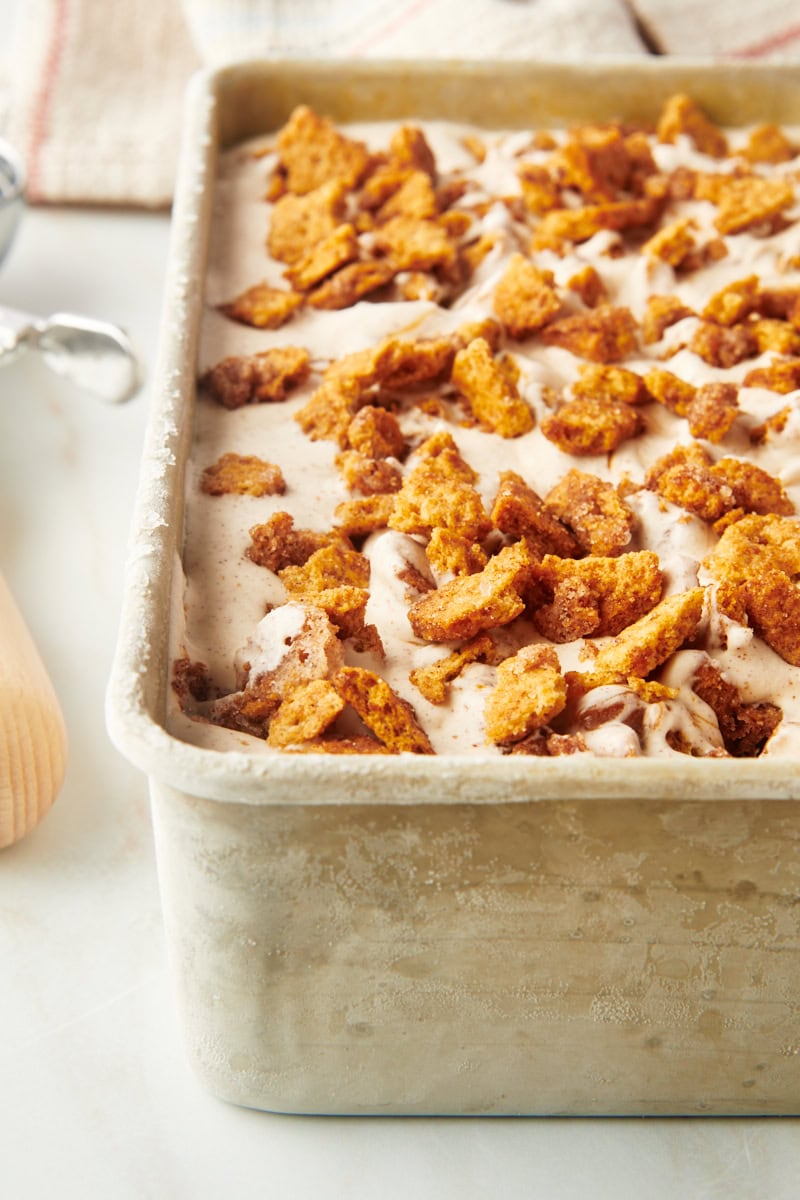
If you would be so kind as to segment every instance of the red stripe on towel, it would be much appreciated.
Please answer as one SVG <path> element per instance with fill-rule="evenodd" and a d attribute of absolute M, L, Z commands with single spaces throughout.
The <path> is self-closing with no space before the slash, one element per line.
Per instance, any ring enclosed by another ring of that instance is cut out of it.
<path fill-rule="evenodd" d="M 64 47 L 69 5 L 69 0 L 55 0 L 51 37 L 44 60 L 41 84 L 34 100 L 31 122 L 31 128 L 27 159 L 27 196 L 33 203 L 43 199 L 40 187 L 42 149 L 47 138 L 53 95 Z"/>
<path fill-rule="evenodd" d="M 411 4 L 402 12 L 386 23 L 362 42 L 353 47 L 349 54 L 355 57 L 362 55 L 387 35 L 395 32 L 410 20 L 416 14 L 428 6 L 430 0 L 416 0 L 416 3 Z"/>
<path fill-rule="evenodd" d="M 736 51 L 729 52 L 729 57 L 748 58 L 757 58 L 771 53 L 782 48 L 792 42 L 800 38 L 800 23 L 789 27 L 767 38 L 762 41 Z"/>

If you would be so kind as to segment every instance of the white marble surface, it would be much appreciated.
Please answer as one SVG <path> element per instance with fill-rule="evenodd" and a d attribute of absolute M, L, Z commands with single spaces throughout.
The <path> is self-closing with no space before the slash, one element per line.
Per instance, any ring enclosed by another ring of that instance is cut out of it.
<path fill-rule="evenodd" d="M 65 709 L 71 754 L 66 783 L 52 812 L 34 834 L 0 854 L 0 1195 L 11 1200 L 150 1200 L 198 1200 L 263 1196 L 398 1200 L 410 1196 L 630 1200 L 745 1198 L 796 1200 L 800 1175 L 800 1120 L 473 1120 L 294 1118 L 238 1110 L 206 1095 L 185 1061 L 165 960 L 145 781 L 111 746 L 104 731 L 103 699 L 116 630 L 128 525 L 147 410 L 147 390 L 125 407 L 111 409 L 74 391 L 30 356 L 0 370 L 0 564 L 34 633 Z M 166 216 L 40 210 L 28 213 L 16 245 L 0 272 L 0 302 L 42 313 L 65 308 L 115 320 L 129 330 L 152 372 L 168 233 Z"/>

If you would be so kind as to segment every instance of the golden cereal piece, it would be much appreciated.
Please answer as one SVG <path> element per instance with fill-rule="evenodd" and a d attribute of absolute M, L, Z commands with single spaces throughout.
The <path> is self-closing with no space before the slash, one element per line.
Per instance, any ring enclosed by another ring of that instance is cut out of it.
<path fill-rule="evenodd" d="M 563 253 L 565 243 L 579 243 L 587 240 L 602 230 L 622 231 L 651 225 L 657 218 L 662 206 L 660 198 L 644 197 L 598 205 L 588 205 L 575 209 L 557 209 L 546 213 L 537 226 L 531 242 L 531 251 L 551 249 L 558 253 Z"/>
<path fill-rule="evenodd" d="M 701 152 L 715 158 L 724 158 L 728 152 L 727 139 L 719 127 L 712 123 L 692 99 L 687 94 L 679 93 L 670 97 L 663 106 L 657 125 L 657 137 L 661 142 L 674 143 L 680 135 L 686 135 Z"/>
<path fill-rule="evenodd" d="M 276 144 L 280 163 L 286 175 L 286 185 L 290 192 L 304 195 L 330 180 L 339 181 L 347 190 L 355 187 L 366 172 L 370 163 L 370 157 L 365 144 L 348 138 L 337 132 L 330 120 L 317 114 L 307 106 L 300 106 L 294 110 L 286 124 L 279 133 Z"/>
<path fill-rule="evenodd" d="M 369 593 L 366 588 L 352 585 L 342 584 L 325 587 L 305 593 L 299 593 L 300 598 L 314 604 L 325 612 L 341 638 L 355 638 L 362 634 L 365 628 L 365 614 Z"/>
<path fill-rule="evenodd" d="M 795 189 L 790 180 L 781 178 L 765 178 L 753 176 L 742 178 L 732 178 L 722 187 L 718 205 L 718 213 L 713 223 L 721 234 L 737 234 L 776 217 L 795 203 Z"/>
<path fill-rule="evenodd" d="M 305 743 L 286 748 L 289 752 L 298 753 L 322 753 L 334 755 L 348 755 L 379 754 L 386 755 L 392 753 L 383 743 L 368 735 L 361 735 L 354 737 L 323 737 L 312 739 Z"/>
<path fill-rule="evenodd" d="M 277 201 L 271 212 L 267 243 L 268 251 L 273 258 L 290 263 L 296 262 L 321 241 L 334 232 L 341 222 L 344 214 L 346 189 L 339 181 L 330 180 L 306 195 L 298 196 L 289 193 Z"/>
<path fill-rule="evenodd" d="M 382 260 L 352 262 L 342 267 L 318 286 L 306 294 L 307 303 L 315 308 L 327 310 L 339 310 L 350 307 L 366 296 L 387 285 L 393 278 L 396 271 L 392 265 Z"/>
<path fill-rule="evenodd" d="M 644 428 L 643 420 L 637 411 L 626 404 L 587 397 L 581 397 L 566 402 L 553 414 L 542 420 L 541 429 L 544 436 L 566 453 L 577 456 L 590 456 L 611 453 L 625 441 L 638 435 Z"/>
<path fill-rule="evenodd" d="M 332 683 L 344 701 L 351 706 L 370 731 L 393 753 L 433 754 L 433 749 L 427 736 L 417 720 L 412 706 L 396 694 L 384 680 L 375 674 L 362 668 L 345 666 L 332 677 Z"/>
<path fill-rule="evenodd" d="M 547 168 L 539 164 L 523 163 L 517 172 L 524 204 L 531 213 L 538 216 L 554 209 L 561 208 L 563 204 L 560 185 Z"/>
<path fill-rule="evenodd" d="M 596 268 L 588 264 L 568 279 L 566 287 L 577 294 L 587 307 L 594 308 L 601 304 L 606 304 L 608 300 L 608 295 L 604 281 Z"/>
<path fill-rule="evenodd" d="M 751 131 L 747 143 L 738 153 L 752 163 L 760 163 L 775 164 L 788 161 L 795 157 L 798 151 L 780 127 L 774 123 L 764 123 L 759 125 Z"/>
<path fill-rule="evenodd" d="M 516 437 L 530 431 L 534 423 L 532 410 L 520 396 L 515 385 L 497 363 L 487 342 L 482 338 L 477 338 L 456 353 L 452 370 L 452 382 L 466 399 L 480 424 L 504 438 Z"/>
<path fill-rule="evenodd" d="M 720 442 L 729 431 L 739 414 L 738 395 L 738 388 L 734 383 L 718 382 L 706 383 L 698 388 L 687 406 L 685 414 L 689 424 L 689 430 L 693 437 L 705 439 L 715 444 Z"/>
<path fill-rule="evenodd" d="M 661 368 L 653 368 L 644 377 L 644 384 L 649 395 L 677 415 L 682 416 L 686 415 L 695 397 L 697 389 L 693 385 L 677 376 L 673 373 Z"/>
<path fill-rule="evenodd" d="M 642 245 L 641 252 L 645 255 L 662 260 L 674 267 L 678 267 L 696 246 L 696 240 L 693 231 L 695 224 L 690 218 L 682 218 L 674 221 L 660 229 Z"/>
<path fill-rule="evenodd" d="M 413 604 L 408 613 L 409 621 L 416 636 L 426 641 L 461 641 L 470 639 L 485 630 L 507 624 L 524 611 L 525 605 L 522 596 L 530 580 L 534 560 L 523 542 L 501 550 L 480 573 L 457 578 L 423 596 Z"/>
<path fill-rule="evenodd" d="M 630 172 L 630 159 L 622 130 L 615 125 L 599 126 L 585 125 L 573 131 L 567 141 L 555 151 L 550 160 L 550 166 L 556 177 L 565 186 L 577 190 L 587 201 L 601 204 L 615 199 L 627 183 Z"/>
<path fill-rule="evenodd" d="M 348 489 L 359 493 L 365 497 L 376 494 L 397 492 L 402 485 L 402 472 L 396 464 L 386 459 L 371 458 L 355 450 L 346 450 L 336 456 L 335 463 L 342 475 Z"/>
<path fill-rule="evenodd" d="M 734 504 L 748 512 L 764 515 L 771 514 L 789 516 L 795 512 L 794 504 L 786 494 L 779 480 L 755 464 L 746 460 L 729 457 L 725 457 L 716 462 L 709 470 L 714 477 L 723 481 L 733 492 Z"/>
<path fill-rule="evenodd" d="M 438 575 L 448 574 L 458 576 L 473 574 L 483 569 L 487 562 L 487 556 L 479 544 L 471 541 L 448 529 L 436 527 L 432 532 L 430 539 L 425 549 L 426 556 L 434 572 Z"/>
<path fill-rule="evenodd" d="M 478 136 L 474 134 L 465 134 L 460 140 L 462 144 L 469 152 L 478 163 L 484 163 L 487 153 L 487 147 L 485 142 Z"/>
<path fill-rule="evenodd" d="M 733 490 L 726 482 L 711 471 L 712 461 L 709 454 L 696 442 L 688 446 L 682 445 L 658 459 L 648 470 L 645 477 L 645 486 L 661 495 L 666 499 L 707 521 L 715 521 L 736 506 Z"/>
<path fill-rule="evenodd" d="M 295 413 L 294 417 L 303 431 L 312 441 L 323 440 L 331 440 L 343 445 L 346 443 L 348 429 L 353 417 L 361 402 L 358 387 L 349 387 L 345 381 L 323 380 L 322 384 L 316 389 L 303 407 Z"/>
<path fill-rule="evenodd" d="M 757 339 L 754 331 L 749 324 L 742 323 L 727 327 L 708 321 L 703 321 L 698 325 L 689 342 L 689 348 L 711 366 L 728 368 L 749 357 L 753 357 L 759 352 Z"/>
<path fill-rule="evenodd" d="M 396 416 L 385 409 L 371 405 L 366 405 L 354 416 L 347 429 L 347 443 L 349 447 L 368 457 L 375 458 L 399 457 L 403 452 L 406 443 Z"/>
<path fill-rule="evenodd" d="M 389 147 L 391 158 L 403 166 L 423 172 L 432 178 L 436 177 L 436 163 L 435 156 L 421 128 L 415 125 L 405 124 L 397 129 L 392 136 Z"/>
<path fill-rule="evenodd" d="M 774 318 L 760 318 L 750 323 L 755 339 L 758 353 L 774 352 L 788 356 L 800 354 L 800 331 L 788 321 Z"/>
<path fill-rule="evenodd" d="M 638 347 L 638 329 L 637 322 L 628 308 L 602 305 L 591 311 L 567 317 L 549 324 L 542 332 L 542 338 L 546 344 L 561 346 L 579 357 L 601 363 L 615 363 L 634 353 Z"/>
<path fill-rule="evenodd" d="M 607 401 L 616 401 L 631 405 L 640 405 L 651 401 L 653 397 L 648 390 L 645 380 L 638 373 L 622 367 L 591 363 L 580 363 L 578 378 L 571 385 L 572 396 L 576 398 L 592 398 Z"/>
<path fill-rule="evenodd" d="M 219 311 L 230 319 L 242 324 L 265 329 L 277 329 L 284 325 L 303 303 L 303 298 L 295 293 L 275 288 L 262 282 L 246 290 L 230 302 L 219 306 Z"/>
<path fill-rule="evenodd" d="M 437 527 L 451 529 L 470 541 L 479 541 L 491 530 L 491 524 L 486 514 L 479 494 L 474 487 L 475 474 L 461 457 L 450 435 L 445 433 L 429 438 L 416 452 L 417 464 L 406 477 L 400 491 L 396 494 L 394 507 L 388 527 L 402 532 L 430 537 L 432 530 Z"/>
<path fill-rule="evenodd" d="M 531 601 L 532 619 L 540 633 L 552 641 L 561 643 L 588 636 L 614 636 L 648 612 L 661 598 L 663 579 L 657 555 L 649 550 L 610 557 L 592 555 L 582 559 L 562 559 L 548 554 L 536 568 L 534 596 L 543 598 L 543 602 Z"/>
<path fill-rule="evenodd" d="M 395 498 L 393 493 L 382 493 L 340 503 L 334 510 L 334 523 L 341 533 L 350 537 L 361 537 L 382 528 L 386 528 L 394 508 Z"/>
<path fill-rule="evenodd" d="M 444 227 L 435 220 L 426 220 L 403 216 L 394 216 L 375 233 L 376 248 L 388 256 L 395 272 L 402 270 L 430 270 L 434 269 L 453 270 L 457 264 L 457 246 Z"/>
<path fill-rule="evenodd" d="M 757 275 L 753 274 L 730 284 L 713 294 L 700 315 L 707 320 L 713 321 L 721 325 L 731 326 L 740 322 L 757 309 L 758 303 L 760 281 Z"/>
<path fill-rule="evenodd" d="M 567 688 L 556 653 L 548 646 L 530 645 L 522 648 L 516 655 L 503 661 L 497 668 L 497 682 L 486 703 L 484 720 L 487 739 L 501 745 L 517 742 L 544 726 L 564 709 L 567 699 Z"/>
<path fill-rule="evenodd" d="M 324 679 L 316 679 L 298 687 L 285 696 L 270 723 L 267 741 L 273 747 L 283 749 L 294 744 L 306 742 L 324 733 L 340 713 L 344 710 L 345 704 L 332 684 Z"/>
<path fill-rule="evenodd" d="M 800 591 L 794 581 L 800 569 L 800 529 L 796 521 L 774 515 L 749 515 L 726 529 L 713 553 L 702 564 L 720 584 L 717 590 L 718 605 L 736 620 L 743 621 L 742 608 L 756 632 L 786 661 L 800 667 Z"/>
<path fill-rule="evenodd" d="M 255 525 L 249 529 L 251 543 L 244 553 L 250 560 L 275 572 L 292 565 L 297 566 L 303 565 L 314 552 L 335 540 L 342 541 L 339 533 L 322 533 L 306 529 L 295 529 L 292 516 L 287 512 L 279 512 L 272 515 L 265 523 Z"/>
<path fill-rule="evenodd" d="M 594 475 L 581 472 L 573 467 L 545 497 L 546 508 L 573 533 L 580 549 L 585 553 L 609 557 L 619 555 L 630 542 L 634 521 L 634 514 L 615 487 Z"/>
<path fill-rule="evenodd" d="M 695 316 L 694 312 L 675 296 L 669 295 L 655 295 L 648 298 L 642 325 L 642 334 L 643 342 L 648 345 L 660 340 L 667 328 L 686 317 Z"/>
<path fill-rule="evenodd" d="M 292 263 L 284 275 L 296 291 L 308 291 L 336 270 L 357 258 L 359 254 L 359 244 L 353 224 L 343 223 Z"/>
<path fill-rule="evenodd" d="M 377 210 L 375 217 L 377 224 L 384 224 L 394 218 L 406 218 L 420 221 L 436 218 L 439 212 L 437 197 L 429 174 L 420 170 L 410 170 L 405 172 L 401 183 Z"/>
<path fill-rule="evenodd" d="M 540 330 L 557 315 L 561 308 L 561 302 L 555 289 L 552 274 L 536 267 L 521 254 L 515 253 L 511 257 L 505 271 L 494 292 L 493 309 L 508 334 L 515 339 L 523 339 Z"/>
<path fill-rule="evenodd" d="M 577 539 L 525 481 L 522 477 L 512 471 L 503 471 L 499 477 L 499 486 L 491 514 L 492 521 L 497 529 L 512 537 L 523 538 L 532 554 L 538 559 L 550 552 L 565 558 L 574 557 L 580 554 L 580 545 Z"/>
<path fill-rule="evenodd" d="M 284 346 L 247 356 L 232 356 L 224 359 L 204 375 L 200 381 L 214 399 L 228 409 L 234 409 L 250 403 L 283 402 L 289 393 L 304 382 L 310 373 L 310 356 L 305 349 L 293 346 Z"/>
<path fill-rule="evenodd" d="M 209 495 L 216 496 L 231 494 L 259 496 L 282 494 L 286 491 L 286 483 L 280 468 L 255 456 L 244 456 L 231 452 L 226 452 L 217 461 L 202 472 L 200 483 L 201 491 Z"/>
<path fill-rule="evenodd" d="M 694 636 L 703 614 L 705 588 L 697 587 L 684 592 L 668 596 L 637 621 L 627 627 L 608 644 L 600 648 L 595 657 L 590 671 L 580 673 L 581 681 L 593 688 L 608 683 L 625 683 L 631 675 L 644 679 Z"/>
<path fill-rule="evenodd" d="M 743 386 L 765 388 L 781 394 L 787 394 L 800 388 L 800 358 L 782 360 L 776 359 L 766 367 L 756 368 L 747 373 L 743 381 Z"/>
<path fill-rule="evenodd" d="M 449 684 L 462 673 L 464 668 L 471 663 L 480 660 L 491 660 L 495 652 L 493 642 L 488 634 L 481 634 L 452 653 L 430 665 L 412 670 L 409 675 L 409 680 L 431 704 L 444 704 L 449 696 Z"/>
<path fill-rule="evenodd" d="M 293 565 L 282 568 L 278 573 L 290 595 L 309 595 L 331 587 L 346 586 L 365 588 L 369 585 L 370 567 L 368 559 L 341 540 L 335 540 L 317 550 L 301 565 Z"/>

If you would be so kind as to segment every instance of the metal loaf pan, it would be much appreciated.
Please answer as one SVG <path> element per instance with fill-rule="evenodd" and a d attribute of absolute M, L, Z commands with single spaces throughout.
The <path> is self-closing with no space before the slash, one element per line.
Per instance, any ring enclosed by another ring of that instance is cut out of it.
<path fill-rule="evenodd" d="M 337 118 L 449 117 L 491 126 L 535 126 L 623 116 L 653 117 L 669 92 L 688 90 L 722 123 L 775 120 L 800 124 L 800 70 L 791 67 L 646 60 L 596 64 L 244 64 L 196 76 L 189 93 L 164 314 L 162 347 L 136 508 L 119 641 L 107 700 L 113 741 L 149 776 L 166 929 L 190 1056 L 211 1091 L 235 1103 L 278 1111 L 365 1114 L 781 1114 L 800 1112 L 800 761 L 524 759 L 273 757 L 202 750 L 170 738 L 163 725 L 169 673 L 168 624 L 181 540 L 183 477 L 190 436 L 202 287 L 217 148 L 278 126 L 300 101 Z"/>

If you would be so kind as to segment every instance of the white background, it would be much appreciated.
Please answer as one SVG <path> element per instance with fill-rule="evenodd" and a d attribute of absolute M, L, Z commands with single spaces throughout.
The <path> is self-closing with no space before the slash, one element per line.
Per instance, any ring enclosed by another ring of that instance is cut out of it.
<path fill-rule="evenodd" d="M 71 756 L 65 786 L 51 814 L 29 838 L 0 854 L 0 1196 L 9 1200 L 205 1200 L 244 1197 L 467 1200 L 489 1197 L 559 1200 L 794 1199 L 800 1194 L 800 1120 L 341 1119 L 274 1116 L 233 1108 L 206 1094 L 186 1063 L 165 960 L 145 780 L 111 747 L 104 729 L 104 693 L 115 638 L 128 530 L 147 409 L 148 388 L 124 408 L 111 409 L 59 382 L 32 355 L 0 370 L 0 564 L 37 640 L 62 702 L 68 726 Z M 152 375 L 169 227 L 166 215 L 38 210 L 27 213 L 14 249 L 0 269 L 0 302 L 40 313 L 69 309 L 111 319 L 127 327 Z M 13 5 L 0 0 L 0 31 Z"/>

